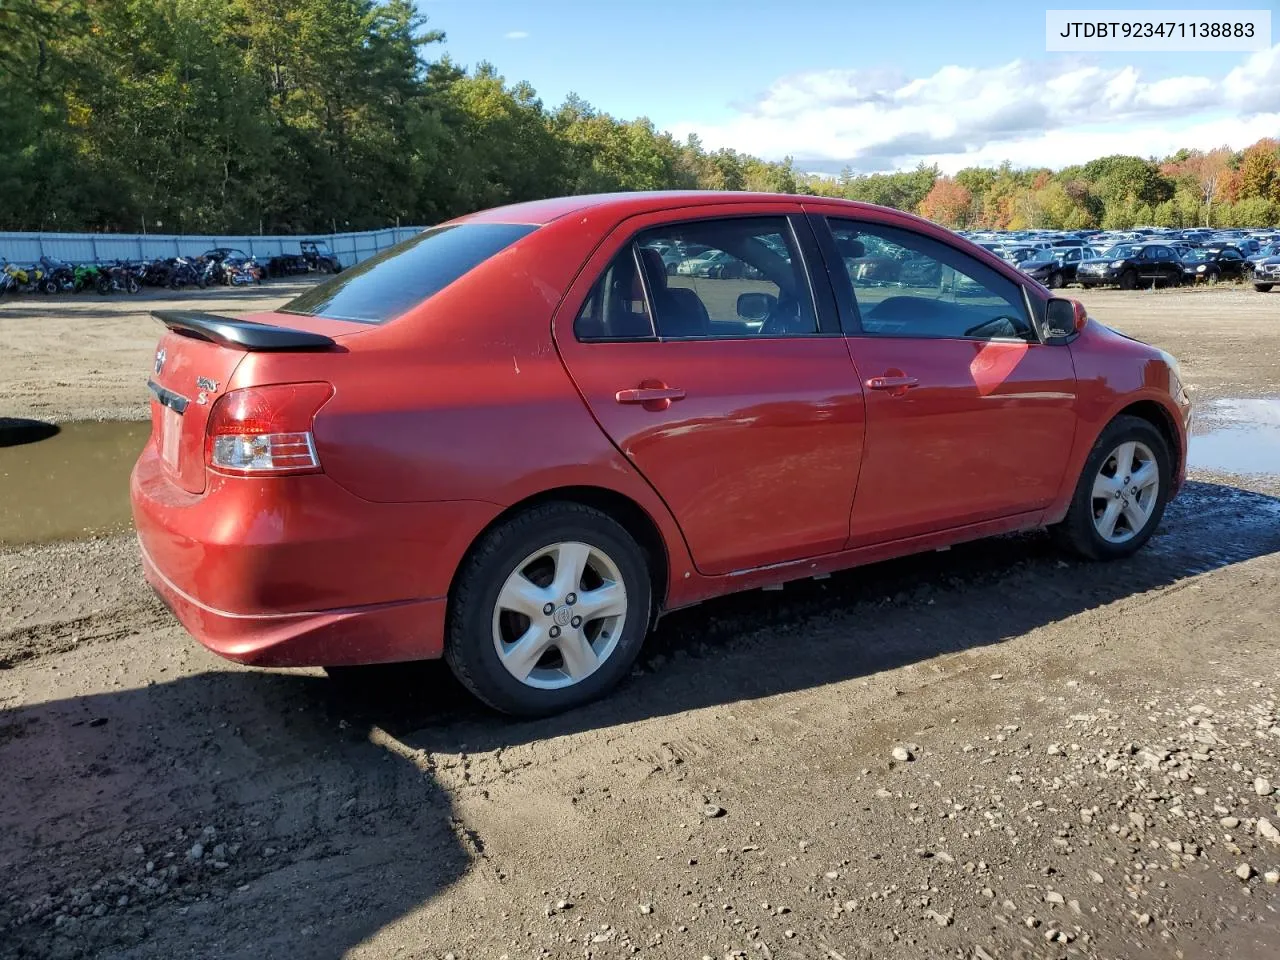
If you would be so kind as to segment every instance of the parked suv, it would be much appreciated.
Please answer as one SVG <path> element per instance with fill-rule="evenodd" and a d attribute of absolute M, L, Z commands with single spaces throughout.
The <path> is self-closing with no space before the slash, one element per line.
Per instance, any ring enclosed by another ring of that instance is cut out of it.
<path fill-rule="evenodd" d="M 1123 290 L 1154 284 L 1178 285 L 1183 279 L 1183 264 L 1171 245 L 1161 242 L 1117 244 L 1093 261 L 1082 264 L 1077 272 L 1077 281 L 1086 287 L 1108 284 L 1117 285 Z"/>
<path fill-rule="evenodd" d="M 1043 283 L 1051 289 L 1062 287 L 1077 280 L 1078 269 L 1081 264 L 1094 259 L 1094 254 L 1090 249 L 1082 247 L 1058 247 L 1050 250 L 1042 251 L 1035 257 L 1022 261 L 1018 266 L 1024 272 Z"/>
<path fill-rule="evenodd" d="M 1275 285 L 1280 284 L 1280 253 L 1254 262 L 1253 266 L 1252 277 L 1254 288 L 1259 292 L 1269 292 Z"/>
<path fill-rule="evenodd" d="M 1193 283 L 1200 282 L 1215 283 L 1223 279 L 1241 279 L 1247 274 L 1250 265 L 1240 250 L 1233 246 L 1212 246 L 1189 251 L 1183 258 L 1184 282 Z"/>

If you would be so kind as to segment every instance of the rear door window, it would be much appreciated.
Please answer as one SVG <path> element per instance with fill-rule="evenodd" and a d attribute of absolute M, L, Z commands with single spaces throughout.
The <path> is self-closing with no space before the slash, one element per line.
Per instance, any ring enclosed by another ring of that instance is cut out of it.
<path fill-rule="evenodd" d="M 394 319 L 446 287 L 483 262 L 535 230 L 537 226 L 525 224 L 464 223 L 432 228 L 397 244 L 313 287 L 281 308 L 281 312 L 378 324 Z"/>
<path fill-rule="evenodd" d="M 635 243 L 652 305 L 658 335 L 663 339 L 770 338 L 813 335 L 820 332 L 812 294 L 799 245 L 787 218 L 779 216 L 694 221 L 653 228 L 637 236 Z"/>

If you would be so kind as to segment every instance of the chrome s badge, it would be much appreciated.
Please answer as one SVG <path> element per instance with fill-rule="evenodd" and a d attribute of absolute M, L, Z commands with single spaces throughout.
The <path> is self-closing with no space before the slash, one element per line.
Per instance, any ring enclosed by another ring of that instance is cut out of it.
<path fill-rule="evenodd" d="M 196 379 L 196 384 L 198 391 L 196 399 L 197 404 L 207 404 L 209 399 L 209 393 L 213 393 L 217 391 L 218 387 L 218 381 L 199 375 Z"/>
<path fill-rule="evenodd" d="M 156 352 L 154 363 L 154 373 L 159 375 L 162 371 L 166 361 L 166 351 L 162 348 Z"/>

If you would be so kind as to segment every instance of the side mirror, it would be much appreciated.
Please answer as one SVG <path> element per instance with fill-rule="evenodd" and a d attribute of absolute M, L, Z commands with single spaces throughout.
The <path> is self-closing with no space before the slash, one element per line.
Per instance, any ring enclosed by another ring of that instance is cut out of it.
<path fill-rule="evenodd" d="M 1068 298 L 1050 298 L 1046 305 L 1046 336 L 1051 339 L 1065 337 L 1082 330 L 1088 322 L 1087 310 L 1080 301 Z"/>
<path fill-rule="evenodd" d="M 739 295 L 736 302 L 736 313 L 742 320 L 750 322 L 764 322 L 777 306 L 777 299 L 771 295 L 760 292 L 747 292 Z"/>

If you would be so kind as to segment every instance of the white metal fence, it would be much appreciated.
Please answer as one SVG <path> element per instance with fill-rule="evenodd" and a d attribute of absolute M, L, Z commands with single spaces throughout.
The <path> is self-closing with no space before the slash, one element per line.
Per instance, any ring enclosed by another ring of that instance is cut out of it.
<path fill-rule="evenodd" d="M 256 258 L 264 260 L 278 254 L 300 254 L 299 242 L 303 240 L 325 241 L 344 267 L 354 264 L 389 246 L 420 232 L 425 227 L 413 226 L 361 232 L 328 234 L 322 233 L 291 236 L 119 234 L 33 233 L 0 233 L 0 256 L 17 263 L 32 263 L 44 256 L 73 263 L 124 260 L 136 261 L 181 256 L 197 256 L 214 247 L 237 248 Z"/>

